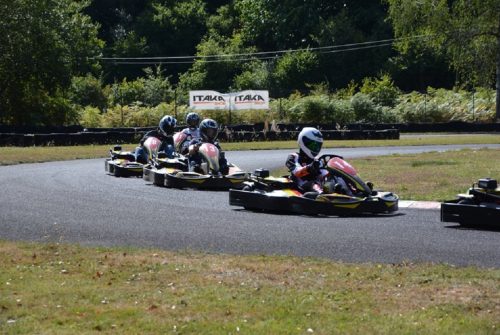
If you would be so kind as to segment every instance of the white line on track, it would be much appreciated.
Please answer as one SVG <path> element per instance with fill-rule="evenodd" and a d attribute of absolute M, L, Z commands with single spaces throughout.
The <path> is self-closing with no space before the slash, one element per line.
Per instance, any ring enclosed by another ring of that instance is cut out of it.
<path fill-rule="evenodd" d="M 416 201 L 404 200 L 400 200 L 398 204 L 399 208 L 403 208 L 422 209 L 440 209 L 441 205 L 441 203 L 440 202 L 426 201 Z"/>

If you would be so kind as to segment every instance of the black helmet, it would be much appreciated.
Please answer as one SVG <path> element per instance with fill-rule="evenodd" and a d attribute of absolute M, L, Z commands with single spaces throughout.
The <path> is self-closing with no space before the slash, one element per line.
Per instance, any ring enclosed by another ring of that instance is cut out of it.
<path fill-rule="evenodd" d="M 176 124 L 176 120 L 173 116 L 167 115 L 160 120 L 159 125 L 160 132 L 165 136 L 167 136 L 173 134 Z"/>
<path fill-rule="evenodd" d="M 200 122 L 200 118 L 198 114 L 193 112 L 191 112 L 187 114 L 186 119 L 186 124 L 191 128 L 197 128 Z"/>
<path fill-rule="evenodd" d="M 218 132 L 218 125 L 216 121 L 212 119 L 204 119 L 200 124 L 199 126 L 200 134 L 203 140 L 208 142 L 212 142 L 217 138 Z"/>

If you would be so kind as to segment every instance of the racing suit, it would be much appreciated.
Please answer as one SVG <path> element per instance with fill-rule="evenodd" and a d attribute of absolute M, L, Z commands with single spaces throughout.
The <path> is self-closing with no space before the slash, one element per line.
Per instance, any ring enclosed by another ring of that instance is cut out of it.
<path fill-rule="evenodd" d="M 186 135 L 186 139 L 179 147 L 179 153 L 183 154 L 184 155 L 188 153 L 188 149 L 190 144 L 190 141 L 196 139 L 201 139 L 200 135 L 199 128 L 194 128 L 188 127 L 190 128 L 184 128 L 181 132 Z"/>
<path fill-rule="evenodd" d="M 323 182 L 328 172 L 321 167 L 320 161 L 312 159 L 301 151 L 298 153 L 293 153 L 288 156 L 286 163 L 286 165 L 291 174 L 291 178 L 298 186 L 301 191 L 306 192 L 312 192 L 323 193 Z"/>
<path fill-rule="evenodd" d="M 197 138 L 190 141 L 188 146 L 189 148 L 188 156 L 189 164 L 189 172 L 202 172 L 200 167 L 202 162 L 202 155 L 198 152 L 198 148 L 201 144 L 205 143 L 201 138 Z M 225 155 L 220 146 L 218 141 L 209 142 L 216 146 L 219 151 L 219 164 L 221 174 L 227 174 L 229 171 L 229 167 Z"/>
<path fill-rule="evenodd" d="M 174 142 L 172 136 L 166 136 L 158 129 L 147 132 L 141 139 L 138 147 L 136 147 L 135 152 L 136 161 L 145 164 L 148 162 L 148 148 L 144 147 L 144 143 L 148 137 L 154 137 L 160 140 L 162 142 L 158 148 L 157 152 L 165 152 L 168 158 L 172 158 L 174 154 Z"/>

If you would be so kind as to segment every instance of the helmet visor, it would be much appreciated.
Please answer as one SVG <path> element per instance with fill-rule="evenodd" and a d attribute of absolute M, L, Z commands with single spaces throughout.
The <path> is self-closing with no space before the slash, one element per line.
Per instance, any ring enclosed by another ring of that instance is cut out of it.
<path fill-rule="evenodd" d="M 187 123 L 189 127 L 195 128 L 197 127 L 199 123 L 199 119 L 191 118 L 187 120 Z"/>
<path fill-rule="evenodd" d="M 213 140 L 217 137 L 218 131 L 218 129 L 214 128 L 206 128 L 204 131 L 205 134 L 208 140 Z"/>
<path fill-rule="evenodd" d="M 323 143 L 318 141 L 313 140 L 306 137 L 303 137 L 303 141 L 306 148 L 308 148 L 311 152 L 312 154 L 316 156 L 321 150 L 322 146 Z"/>

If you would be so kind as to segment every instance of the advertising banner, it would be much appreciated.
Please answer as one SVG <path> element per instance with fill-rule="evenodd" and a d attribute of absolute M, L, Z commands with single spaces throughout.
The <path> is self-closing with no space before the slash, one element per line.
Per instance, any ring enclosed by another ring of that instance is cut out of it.
<path fill-rule="evenodd" d="M 204 90 L 198 91 L 190 91 L 189 94 L 190 103 L 189 104 L 191 109 L 198 110 L 212 110 L 229 109 L 229 94 L 222 94 L 216 91 Z"/>
<path fill-rule="evenodd" d="M 220 109 L 231 110 L 258 109 L 269 109 L 269 92 L 266 90 L 249 90 L 227 94 L 223 94 L 216 91 L 206 90 L 202 90 L 198 91 L 190 91 L 190 108 L 197 110 L 222 110 Z"/>
<path fill-rule="evenodd" d="M 253 109 L 269 109 L 269 94 L 267 90 L 258 90 L 260 91 L 252 90 L 247 90 L 241 92 L 231 93 L 231 106 L 232 110 Z"/>

